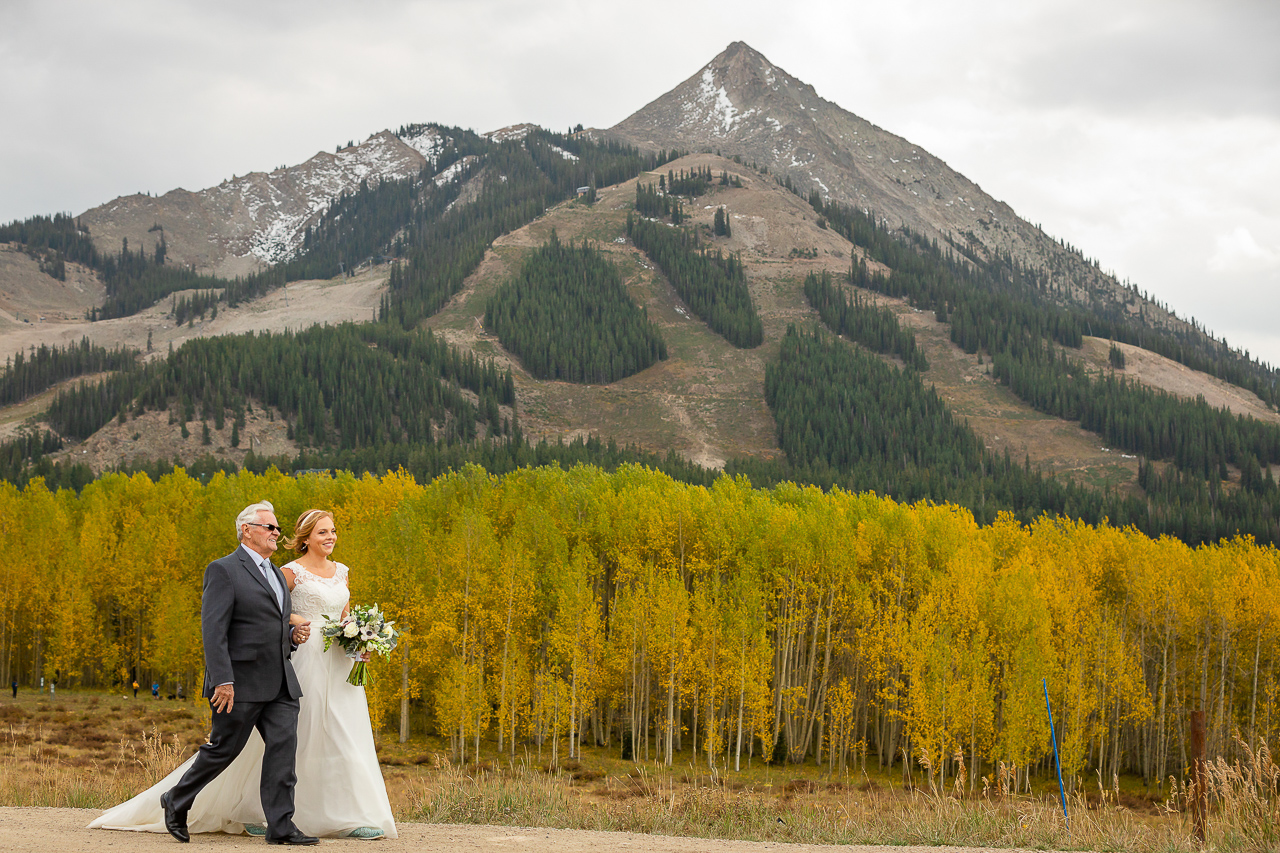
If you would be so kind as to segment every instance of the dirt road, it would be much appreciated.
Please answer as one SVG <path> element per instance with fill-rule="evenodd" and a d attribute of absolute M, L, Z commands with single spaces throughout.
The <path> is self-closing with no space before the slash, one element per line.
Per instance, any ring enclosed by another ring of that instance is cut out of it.
<path fill-rule="evenodd" d="M 372 844 L 371 850 L 383 853 L 414 850 L 423 853 L 456 853 L 518 851 L 522 853 L 599 853 L 616 849 L 644 853 L 801 853 L 805 851 L 838 851 L 852 853 L 982 853 L 988 848 L 834 846 L 715 840 L 619 833 L 485 826 L 434 825 L 406 823 L 399 825 L 400 838 Z M 0 851 L 87 851 L 178 850 L 177 842 L 166 835 L 85 829 L 86 825 L 101 812 L 87 809 L 0 808 Z M 243 836 L 212 834 L 194 836 L 189 849 L 258 849 L 264 841 Z M 361 842 L 339 839 L 323 839 L 320 847 L 363 848 Z"/>

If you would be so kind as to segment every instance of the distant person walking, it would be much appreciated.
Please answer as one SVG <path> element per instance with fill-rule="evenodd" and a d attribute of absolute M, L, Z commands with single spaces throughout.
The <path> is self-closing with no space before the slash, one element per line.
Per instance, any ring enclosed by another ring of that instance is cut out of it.
<path fill-rule="evenodd" d="M 159 686 L 158 682 L 153 682 L 151 690 L 154 699 L 159 700 Z"/>
<path fill-rule="evenodd" d="M 135 679 L 132 684 L 133 695 L 136 700 L 139 687 L 139 684 Z"/>
<path fill-rule="evenodd" d="M 18 683 L 15 677 L 11 683 L 13 699 L 16 699 L 18 691 Z"/>

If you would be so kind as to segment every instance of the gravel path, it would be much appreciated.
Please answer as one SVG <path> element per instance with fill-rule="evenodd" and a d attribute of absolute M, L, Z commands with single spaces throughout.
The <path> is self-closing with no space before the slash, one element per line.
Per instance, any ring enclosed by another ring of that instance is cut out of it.
<path fill-rule="evenodd" d="M 457 853 L 519 851 L 535 853 L 599 853 L 616 849 L 649 853 L 801 853 L 805 851 L 840 851 L 844 853 L 982 853 L 988 848 L 837 846 L 715 840 L 619 833 L 509 827 L 442 825 L 399 823 L 400 838 L 392 841 L 382 841 L 370 846 L 377 853 L 416 851 L 423 853 Z M 101 812 L 94 809 L 0 808 L 0 851 L 117 851 L 177 849 L 177 843 L 167 835 L 85 829 L 86 825 Z M 221 850 L 261 848 L 264 841 L 243 836 L 207 834 L 194 836 L 188 849 L 217 849 Z M 360 847 L 362 842 L 339 839 L 323 839 L 320 847 Z"/>

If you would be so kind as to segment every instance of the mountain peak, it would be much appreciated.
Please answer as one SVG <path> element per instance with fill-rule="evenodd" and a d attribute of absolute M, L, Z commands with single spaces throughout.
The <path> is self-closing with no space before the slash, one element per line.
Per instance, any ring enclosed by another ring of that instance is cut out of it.
<path fill-rule="evenodd" d="M 796 121 L 806 123 L 803 114 L 807 102 L 821 102 L 813 88 L 788 74 L 743 41 L 732 43 L 695 74 L 668 93 L 623 121 L 613 130 L 651 144 L 660 136 L 668 139 L 657 147 L 701 147 L 713 141 L 737 139 L 745 132 L 749 135 L 756 130 L 775 133 Z"/>
<path fill-rule="evenodd" d="M 920 234 L 989 258 L 1009 256 L 1029 267 L 1045 271 L 1061 300 L 1114 310 L 1126 298 L 1118 284 L 1020 218 L 1015 212 L 921 147 L 880 128 L 820 96 L 812 86 L 788 74 L 746 43 L 734 42 L 691 77 L 608 131 L 621 141 L 649 150 L 714 151 L 766 170 L 803 197 L 816 190 L 823 199 L 873 212 L 891 227 L 906 225 Z"/>

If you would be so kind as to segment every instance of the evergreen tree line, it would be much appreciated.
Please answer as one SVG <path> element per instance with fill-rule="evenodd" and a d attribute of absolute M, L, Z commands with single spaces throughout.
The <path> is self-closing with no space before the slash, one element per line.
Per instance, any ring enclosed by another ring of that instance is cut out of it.
<path fill-rule="evenodd" d="M 514 404 L 514 383 L 509 371 L 501 374 L 492 364 L 461 353 L 430 333 L 408 333 L 381 324 L 315 327 L 301 332 L 267 333 L 189 340 L 166 359 L 62 392 L 48 410 L 48 421 L 61 436 L 86 439 L 113 418 L 174 407 L 174 419 L 185 424 L 195 417 L 198 404 L 202 421 L 213 418 L 219 430 L 229 408 L 241 428 L 249 398 L 279 410 L 290 422 L 291 437 L 305 445 L 353 448 L 389 442 L 431 443 L 437 440 L 474 440 L 479 424 L 495 437 L 510 432 L 511 425 L 498 406 Z M 475 392 L 479 402 L 473 405 L 460 389 Z"/>
<path fill-rule="evenodd" d="M 389 471 L 404 471 L 423 485 L 444 474 L 475 464 L 496 475 L 530 467 L 557 466 L 567 470 L 577 465 L 592 465 L 611 472 L 624 465 L 641 465 L 687 484 L 709 486 L 722 474 L 689 461 L 673 451 L 657 453 L 593 436 L 565 442 L 543 440 L 530 444 L 516 422 L 509 436 L 498 440 L 487 436 L 477 441 L 442 440 L 432 444 L 384 443 L 374 446 L 346 449 L 315 447 L 302 449 L 295 455 L 268 456 L 249 450 L 240 466 L 230 459 L 206 455 L 188 464 L 163 458 L 132 461 L 115 467 L 99 476 L 147 474 L 152 480 L 181 471 L 202 481 L 218 472 L 232 474 L 241 471 L 263 474 L 272 469 L 291 474 L 319 471 L 347 472 L 357 475 L 384 475 Z M 62 439 L 47 431 L 38 436 L 26 436 L 0 443 L 0 479 L 23 488 L 39 477 L 49 489 L 81 489 L 98 478 L 88 466 L 73 459 L 53 461 L 48 455 L 62 448 Z"/>
<path fill-rule="evenodd" d="M 10 360 L 6 360 L 6 367 L 0 374 L 0 405 L 9 405 L 20 402 L 60 382 L 86 374 L 130 369 L 134 366 L 138 352 L 122 346 L 112 350 L 93 344 L 85 337 L 77 344 L 69 344 L 64 347 L 44 345 L 30 350 L 29 354 L 20 351 Z"/>
<path fill-rule="evenodd" d="M 810 204 L 840 233 L 894 271 L 887 279 L 868 277 L 855 260 L 852 276 L 855 282 L 910 301 L 914 306 L 938 312 L 939 321 L 960 324 L 961 332 L 953 328 L 952 339 L 971 353 L 980 346 L 993 355 L 1002 349 L 997 340 L 990 348 L 982 341 L 998 337 L 1000 330 L 990 328 L 994 317 L 998 327 L 1007 316 L 1015 319 L 1024 339 L 1037 334 L 1078 349 L 1083 333 L 1134 345 L 1246 389 L 1273 407 L 1280 405 L 1279 370 L 1228 348 L 1191 321 L 1192 330 L 1172 332 L 1151 328 L 1125 310 L 1111 313 L 1058 306 L 1042 295 L 1051 291 L 1042 271 L 1028 268 L 1004 251 L 988 262 L 954 240 L 944 254 L 934 242 L 925 240 L 904 226 L 894 235 L 871 213 L 823 201 L 816 191 L 810 194 Z M 955 306 L 973 302 L 958 321 L 950 317 Z M 1008 297 L 975 301 L 981 292 Z"/>
<path fill-rule="evenodd" d="M 653 183 L 645 184 L 637 181 L 636 190 L 635 211 L 640 217 L 659 219 L 669 217 L 672 225 L 679 225 L 687 218 L 684 212 L 683 203 L 680 199 L 660 192 Z"/>
<path fill-rule="evenodd" d="M 630 297 L 614 264 L 601 251 L 584 243 L 579 246 L 561 244 L 554 230 L 548 243 L 527 256 L 517 276 L 503 284 L 485 306 L 485 325 L 535 378 L 588 383 L 607 384 L 638 372 L 667 357 L 666 346 L 656 326 L 647 319 L 647 312 Z"/>
<path fill-rule="evenodd" d="M 1153 459 L 1166 459 L 1199 476 L 1225 478 L 1228 464 L 1250 469 L 1247 481 L 1268 493 L 1260 466 L 1280 462 L 1280 427 L 1211 407 L 1202 400 L 1186 400 L 1115 376 L 1091 378 L 1081 364 L 1059 353 L 1054 343 L 1079 347 L 1083 320 L 1059 308 L 1009 294 L 1009 280 L 996 280 L 988 267 L 960 264 L 918 239 L 911 245 L 894 239 L 868 215 L 827 203 L 820 208 L 837 229 L 865 241 L 868 254 L 887 264 L 900 264 L 887 276 L 869 273 L 865 261 L 856 258 L 850 274 L 855 284 L 905 298 L 922 307 L 933 307 L 941 320 L 950 321 L 952 340 L 970 352 L 984 350 L 992 356 L 994 377 L 1008 385 L 1015 395 L 1045 414 L 1081 422 L 1082 426 L 1103 436 L 1111 445 Z"/>
<path fill-rule="evenodd" d="M 578 187 L 604 185 L 600 181 L 620 182 L 659 165 L 659 155 L 642 156 L 634 149 L 612 143 L 604 144 L 535 130 L 524 138 L 490 145 L 483 159 L 484 184 L 476 200 L 453 209 L 439 217 L 408 230 L 406 262 L 393 270 L 380 317 L 409 328 L 438 311 L 479 265 L 489 244 L 501 235 L 527 224 L 552 205 L 572 197 Z M 577 159 L 567 159 L 560 150 L 574 154 Z"/>
<path fill-rule="evenodd" d="M 1240 534 L 1252 535 L 1259 543 L 1280 543 L 1280 491 L 1271 477 L 1246 455 L 1242 470 L 1242 489 L 1224 488 L 1217 471 L 1211 479 L 1140 460 L 1138 484 L 1146 491 L 1145 499 L 1091 489 L 1043 475 L 1024 464 L 987 452 L 970 428 L 955 423 L 932 389 L 926 389 L 914 371 L 899 371 L 864 352 L 818 334 L 808 336 L 789 329 L 777 363 L 768 366 L 765 396 L 774 414 L 785 461 L 732 458 L 725 467 L 728 474 L 746 474 L 759 486 L 790 481 L 881 492 L 905 501 L 949 501 L 966 507 L 985 524 L 1006 510 L 1027 524 L 1043 513 L 1061 514 L 1095 524 L 1108 520 L 1121 527 L 1132 525 L 1151 536 L 1174 535 L 1191 544 L 1217 541 Z"/>
<path fill-rule="evenodd" d="M 722 205 L 717 208 L 713 217 L 713 232 L 715 236 L 732 237 L 732 229 L 729 215 L 726 208 Z"/>
<path fill-rule="evenodd" d="M 674 229 L 655 221 L 637 218 L 629 212 L 627 222 L 627 235 L 662 271 L 686 305 L 714 331 L 738 348 L 752 348 L 763 343 L 763 326 L 747 287 L 743 262 L 738 258 L 700 248 L 697 234 L 684 229 Z"/>
<path fill-rule="evenodd" d="M 210 290 L 223 288 L 227 283 L 225 279 L 198 273 L 192 268 L 165 265 L 167 245 L 161 231 L 161 239 L 149 254 L 143 246 L 134 251 L 130 249 L 127 238 L 123 238 L 120 252 L 115 255 L 100 255 L 97 270 L 104 284 L 106 295 L 102 308 L 89 309 L 88 318 L 93 321 L 129 316 L 153 305 L 165 297 L 177 291 L 198 289 Z"/>
<path fill-rule="evenodd" d="M 20 244 L 25 253 L 39 261 L 42 270 L 59 280 L 65 280 L 65 262 L 71 261 L 95 268 L 99 261 L 99 254 L 91 239 L 87 228 L 69 214 L 60 213 L 52 216 L 34 216 L 24 220 L 15 220 L 0 227 L 0 242 Z"/>
<path fill-rule="evenodd" d="M 682 169 L 678 173 L 673 170 L 668 170 L 665 180 L 665 191 L 671 195 L 694 197 L 702 195 L 709 191 L 713 183 L 714 179 L 710 166 L 696 168 L 687 172 Z M 660 175 L 660 189 L 661 185 L 662 178 Z"/>
<path fill-rule="evenodd" d="M 1280 426 L 1211 406 L 1201 397 L 1190 401 L 1118 375 L 1090 375 L 1080 363 L 1055 355 L 1052 347 L 1045 347 L 1043 358 L 1019 360 L 1004 352 L 993 357 L 993 375 L 1037 410 L 1068 420 L 1079 420 L 1083 427 L 1104 437 L 1109 445 L 1156 460 L 1170 460 L 1182 470 L 1207 479 L 1226 479 L 1228 463 L 1246 471 L 1245 483 L 1261 488 L 1270 480 L 1269 466 L 1264 473 L 1260 467 L 1280 462 Z"/>
<path fill-rule="evenodd" d="M 766 368 L 765 396 L 777 424 L 779 445 L 787 455 L 785 465 L 737 458 L 725 467 L 728 473 L 745 473 L 761 486 L 793 478 L 827 487 L 834 485 L 855 490 L 872 490 L 905 501 L 929 500 L 954 502 L 970 509 L 978 519 L 994 520 L 999 511 L 1011 511 L 1027 523 L 1047 511 L 1100 522 L 1116 506 L 1102 495 L 1071 484 L 1064 485 L 1012 460 L 988 453 L 972 429 L 956 420 L 934 390 L 925 387 L 916 371 L 900 371 L 864 350 L 849 346 L 820 331 L 809 334 L 790 326 L 777 359 Z M 1138 513 L 1142 506 L 1132 501 L 1125 518 Z"/>
<path fill-rule="evenodd" d="M 820 275 L 810 272 L 804 281 L 804 292 L 810 304 L 819 314 L 825 324 L 836 333 L 879 353 L 897 355 L 907 365 L 918 371 L 928 370 L 928 362 L 923 352 L 916 344 L 914 332 L 902 328 L 893 312 L 886 307 L 873 305 L 855 291 L 852 302 L 843 290 L 836 286 L 830 273 L 824 270 Z"/>
<path fill-rule="evenodd" d="M 1248 533 L 1261 543 L 1280 543 L 1280 518 L 1277 514 L 1276 484 L 1267 477 L 1265 484 L 1250 482 L 1259 478 L 1256 473 L 1244 477 L 1243 488 L 1224 487 L 1223 481 L 1216 478 L 1205 479 L 1197 474 L 1181 471 L 1175 466 L 1149 462 L 1140 458 L 1137 482 L 1146 494 L 1149 520 L 1144 528 L 1174 536 L 1188 543 L 1217 542 L 1243 532 Z"/>
<path fill-rule="evenodd" d="M 0 443 L 0 481 L 5 481 L 24 486 L 29 480 L 33 469 L 42 465 L 46 470 L 52 467 L 47 455 L 62 449 L 63 443 L 59 437 L 47 430 L 37 433 L 26 433 L 14 438 Z M 51 484 L 54 489 L 62 484 L 56 481 Z M 86 482 L 93 479 L 91 474 Z"/>
<path fill-rule="evenodd" d="M 861 352 L 815 334 L 812 338 L 790 330 L 777 365 L 771 365 L 765 391 L 778 424 L 780 446 L 788 453 L 785 464 L 735 458 L 726 467 L 727 472 L 748 474 L 756 484 L 767 485 L 789 480 L 856 489 L 872 489 L 905 500 L 945 500 L 967 506 L 979 519 L 993 520 L 999 511 L 1010 511 L 1026 523 L 1046 512 L 1078 517 L 1090 523 L 1132 524 L 1151 536 L 1174 535 L 1189 543 L 1213 542 L 1245 532 L 1263 543 L 1280 542 L 1277 485 L 1255 464 L 1246 466 L 1241 489 L 1226 489 L 1216 475 L 1210 479 L 1140 460 L 1139 484 L 1146 492 L 1146 500 L 1086 489 L 1071 482 L 1064 483 L 985 451 L 971 430 L 939 415 L 937 396 L 910 373 L 902 373 Z"/>
<path fill-rule="evenodd" d="M 203 321 L 207 313 L 212 313 L 212 318 L 216 319 L 217 313 L 217 305 L 222 298 L 222 294 L 218 291 L 198 291 L 185 296 L 174 295 L 172 302 L 171 313 L 175 324 L 179 326 L 197 318 Z"/>
<path fill-rule="evenodd" d="M 523 140 L 526 148 L 539 168 L 556 187 L 561 199 L 572 197 L 578 187 L 589 186 L 597 189 L 622 183 L 646 171 L 652 171 L 684 154 L 674 149 L 648 154 L 641 153 L 637 148 L 611 140 L 598 141 L 581 136 L 560 134 L 535 126 Z M 566 158 L 562 152 L 572 154 L 574 158 Z"/>

